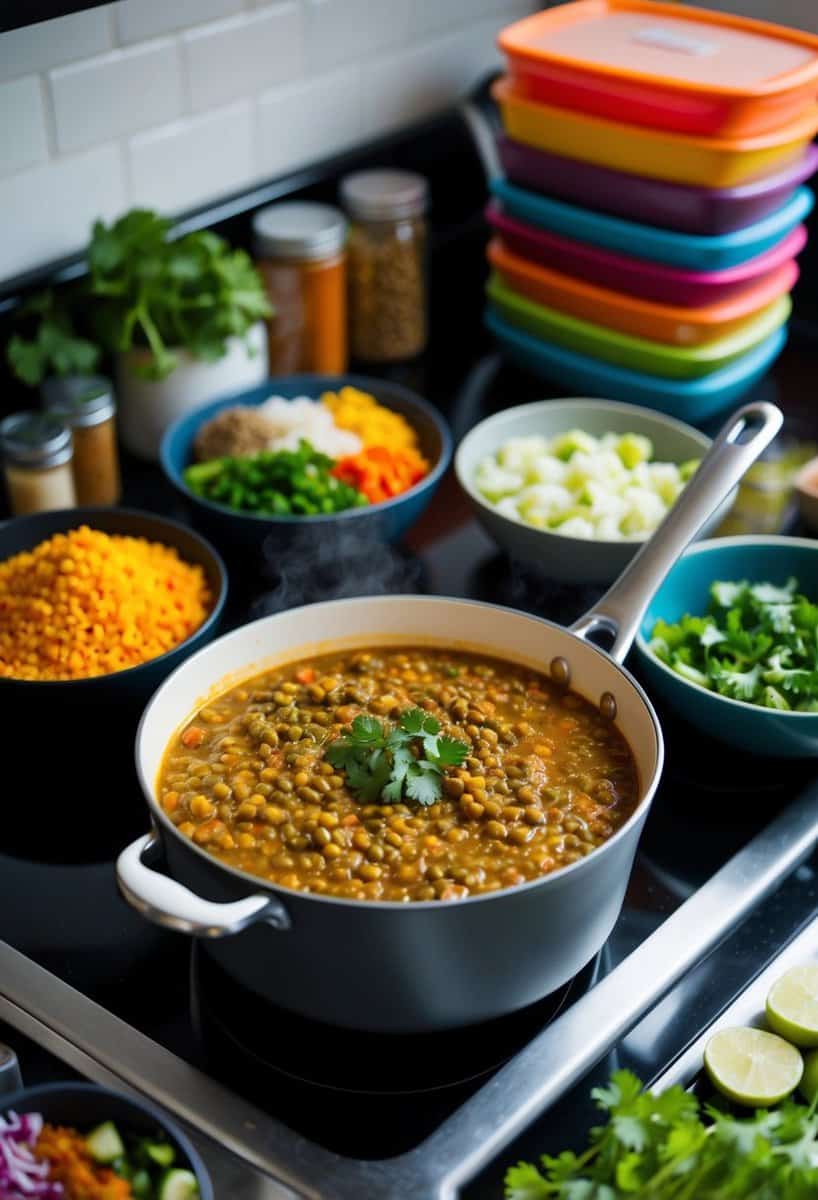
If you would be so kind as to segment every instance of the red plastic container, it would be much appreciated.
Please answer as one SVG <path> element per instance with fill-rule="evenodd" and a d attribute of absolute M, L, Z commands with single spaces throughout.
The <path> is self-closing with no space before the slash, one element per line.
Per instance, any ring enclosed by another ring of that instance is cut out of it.
<path fill-rule="evenodd" d="M 715 272 L 697 272 L 668 267 L 646 260 L 615 253 L 539 230 L 506 215 L 497 203 L 491 202 L 486 213 L 488 221 L 501 235 L 510 252 L 550 268 L 600 286 L 676 306 L 701 306 L 718 302 L 739 294 L 750 285 L 757 285 L 785 262 L 796 257 L 806 244 L 807 234 L 804 226 L 799 226 L 776 247 L 738 266 Z"/>
<path fill-rule="evenodd" d="M 629 123 L 691 134 L 748 137 L 776 129 L 793 120 L 814 101 L 818 88 L 818 36 L 741 16 L 650 0 L 580 0 L 552 7 L 507 27 L 498 38 L 518 96 Z"/>

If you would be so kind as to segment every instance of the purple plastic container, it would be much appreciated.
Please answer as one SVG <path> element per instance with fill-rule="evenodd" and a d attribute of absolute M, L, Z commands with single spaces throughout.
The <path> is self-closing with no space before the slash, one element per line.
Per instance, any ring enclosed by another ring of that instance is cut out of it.
<path fill-rule="evenodd" d="M 713 272 L 698 272 L 669 267 L 647 260 L 614 253 L 586 243 L 572 240 L 535 228 L 505 214 L 497 202 L 492 201 L 485 210 L 488 221 L 501 235 L 508 249 L 526 259 L 546 266 L 555 271 L 612 289 L 671 305 L 696 307 L 716 303 L 740 293 L 749 284 L 755 284 L 787 261 L 796 257 L 806 244 L 807 234 L 804 225 L 798 226 L 774 248 L 737 266 Z"/>
<path fill-rule="evenodd" d="M 625 173 L 540 151 L 501 135 L 498 139 L 499 156 L 505 173 L 510 181 L 554 197 L 639 222 L 694 234 L 715 235 L 733 232 L 759 220 L 783 206 L 796 189 L 818 170 L 818 144 L 810 144 L 803 156 L 776 173 L 732 188 L 710 189 L 676 184 Z"/>

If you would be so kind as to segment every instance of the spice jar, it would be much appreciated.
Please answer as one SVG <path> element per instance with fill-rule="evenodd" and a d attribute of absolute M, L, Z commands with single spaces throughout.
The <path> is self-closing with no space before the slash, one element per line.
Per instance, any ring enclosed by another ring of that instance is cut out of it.
<path fill-rule="evenodd" d="M 23 412 L 12 415 L 0 423 L 0 446 L 4 459 L 5 476 L 11 508 L 15 516 L 34 512 L 75 507 L 76 498 L 72 469 L 72 447 L 70 430 L 52 415 L 39 412 Z"/>
<path fill-rule="evenodd" d="M 260 210 L 253 219 L 254 248 L 258 267 L 275 313 L 268 322 L 270 374 L 308 372 L 339 374 L 347 368 L 346 261 L 345 248 L 347 222 L 340 210 L 328 205 L 306 202 L 285 202 Z"/>
<path fill-rule="evenodd" d="M 43 385 L 41 391 L 47 411 L 71 429 L 73 444 L 73 473 L 77 499 L 80 505 L 114 505 L 120 500 L 121 488 L 115 424 L 115 407 L 110 382 L 102 377 L 78 377 L 63 379 L 49 379 Z"/>
<path fill-rule="evenodd" d="M 428 185 L 423 177 L 407 171 L 380 169 L 354 173 L 342 180 L 340 190 L 342 202 L 351 220 L 348 248 L 349 270 L 350 339 L 353 357 L 372 362 L 399 361 L 415 357 L 425 348 L 427 335 L 426 236 L 425 214 L 428 198 Z"/>

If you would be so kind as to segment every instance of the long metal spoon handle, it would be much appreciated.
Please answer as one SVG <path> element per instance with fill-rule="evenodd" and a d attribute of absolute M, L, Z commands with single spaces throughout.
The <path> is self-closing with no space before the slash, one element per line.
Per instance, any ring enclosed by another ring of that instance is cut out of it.
<path fill-rule="evenodd" d="M 615 636 L 610 656 L 617 662 L 623 661 L 635 637 L 648 603 L 674 563 L 715 509 L 722 503 L 779 431 L 783 423 L 783 416 L 779 409 L 768 403 L 760 402 L 746 405 L 735 413 L 720 431 L 692 479 L 661 524 L 633 559 L 625 571 L 593 608 L 571 627 L 572 632 L 583 638 L 596 631 L 604 630 Z"/>

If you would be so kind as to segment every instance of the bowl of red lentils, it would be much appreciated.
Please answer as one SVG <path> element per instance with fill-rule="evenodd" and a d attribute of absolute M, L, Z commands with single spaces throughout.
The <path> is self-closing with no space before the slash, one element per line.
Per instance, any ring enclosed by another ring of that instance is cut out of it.
<path fill-rule="evenodd" d="M 0 526 L 0 687 L 40 697 L 53 691 L 102 700 L 144 700 L 185 657 L 215 635 L 227 594 L 227 571 L 219 555 L 202 537 L 179 523 L 142 511 L 110 508 L 81 508 L 40 513 L 16 518 Z"/>

